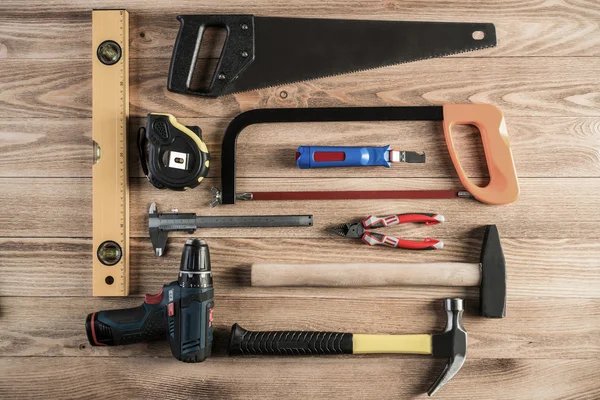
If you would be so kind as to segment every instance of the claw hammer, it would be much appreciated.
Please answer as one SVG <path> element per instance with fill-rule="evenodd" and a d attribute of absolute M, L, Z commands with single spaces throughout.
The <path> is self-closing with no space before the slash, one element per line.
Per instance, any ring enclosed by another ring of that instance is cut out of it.
<path fill-rule="evenodd" d="M 467 333 L 462 326 L 462 316 L 464 308 L 464 299 L 456 298 L 452 299 L 446 298 L 443 303 L 447 316 L 446 328 L 440 333 L 434 334 L 398 335 L 380 335 L 309 331 L 274 331 L 254 332 L 245 330 L 237 324 L 233 325 L 230 338 L 229 355 L 322 355 L 345 354 L 426 354 L 448 359 L 446 366 L 427 392 L 430 397 L 452 379 L 462 367 L 466 359 Z"/>

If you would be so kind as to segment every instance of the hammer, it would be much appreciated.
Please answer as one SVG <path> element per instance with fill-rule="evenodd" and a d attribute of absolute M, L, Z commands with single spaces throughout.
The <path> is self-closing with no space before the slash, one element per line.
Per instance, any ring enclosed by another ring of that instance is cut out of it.
<path fill-rule="evenodd" d="M 360 287 L 377 286 L 480 286 L 480 315 L 489 318 L 503 318 L 506 314 L 506 264 L 496 224 L 486 226 L 479 263 L 459 263 L 453 262 L 431 263 L 403 263 L 364 264 L 358 263 L 309 264 L 272 264 L 254 263 L 251 268 L 251 286 L 258 286 Z"/>
<path fill-rule="evenodd" d="M 462 367 L 466 358 L 467 334 L 462 325 L 462 316 L 464 308 L 463 299 L 458 298 L 452 299 L 446 298 L 443 303 L 447 316 L 446 328 L 440 333 L 434 334 L 393 335 L 378 335 L 312 331 L 275 331 L 253 332 L 245 330 L 236 323 L 232 328 L 229 346 L 229 355 L 320 355 L 343 354 L 428 354 L 436 357 L 448 359 L 447 365 L 426 393 L 430 396 L 434 394 L 453 378 Z"/>

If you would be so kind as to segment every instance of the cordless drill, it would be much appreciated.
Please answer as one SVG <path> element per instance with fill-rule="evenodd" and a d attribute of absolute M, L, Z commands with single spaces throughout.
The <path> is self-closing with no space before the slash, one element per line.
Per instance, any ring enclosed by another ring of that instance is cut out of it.
<path fill-rule="evenodd" d="M 183 362 L 203 362 L 210 354 L 213 337 L 212 314 L 214 303 L 214 294 L 209 249 L 205 241 L 196 239 L 189 239 L 184 246 L 180 264 L 179 279 L 164 286 L 158 294 L 146 295 L 144 303 L 138 307 L 125 309 L 99 311 L 88 315 L 85 323 L 88 340 L 92 346 L 113 346 L 167 339 L 174 357 Z"/>

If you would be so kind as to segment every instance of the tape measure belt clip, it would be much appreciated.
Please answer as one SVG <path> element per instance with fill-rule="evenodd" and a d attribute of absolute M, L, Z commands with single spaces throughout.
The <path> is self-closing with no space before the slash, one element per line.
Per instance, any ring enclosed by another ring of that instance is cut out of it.
<path fill-rule="evenodd" d="M 210 159 L 210 155 L 206 146 L 202 139 L 201 129 L 196 126 L 185 126 L 181 124 L 171 114 L 157 113 L 150 113 L 147 117 L 146 126 L 141 128 L 138 133 L 138 149 L 141 165 L 144 173 L 152 185 L 160 189 L 166 188 L 174 190 L 183 190 L 197 186 L 208 174 Z"/>

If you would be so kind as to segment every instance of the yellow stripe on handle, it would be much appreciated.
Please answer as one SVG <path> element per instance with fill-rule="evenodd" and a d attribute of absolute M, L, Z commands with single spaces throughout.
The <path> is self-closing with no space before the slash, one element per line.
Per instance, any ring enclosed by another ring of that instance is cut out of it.
<path fill-rule="evenodd" d="M 353 334 L 353 354 L 393 353 L 414 354 L 432 354 L 432 342 L 431 335 L 426 334 L 406 335 L 383 335 Z"/>
<path fill-rule="evenodd" d="M 170 123 L 181 131 L 189 136 L 196 144 L 200 150 L 200 151 L 205 153 L 209 153 L 208 149 L 205 143 L 191 130 L 186 126 L 177 121 L 175 117 L 171 114 L 167 113 L 152 113 L 153 115 L 157 115 L 166 116 L 169 120 Z"/>

